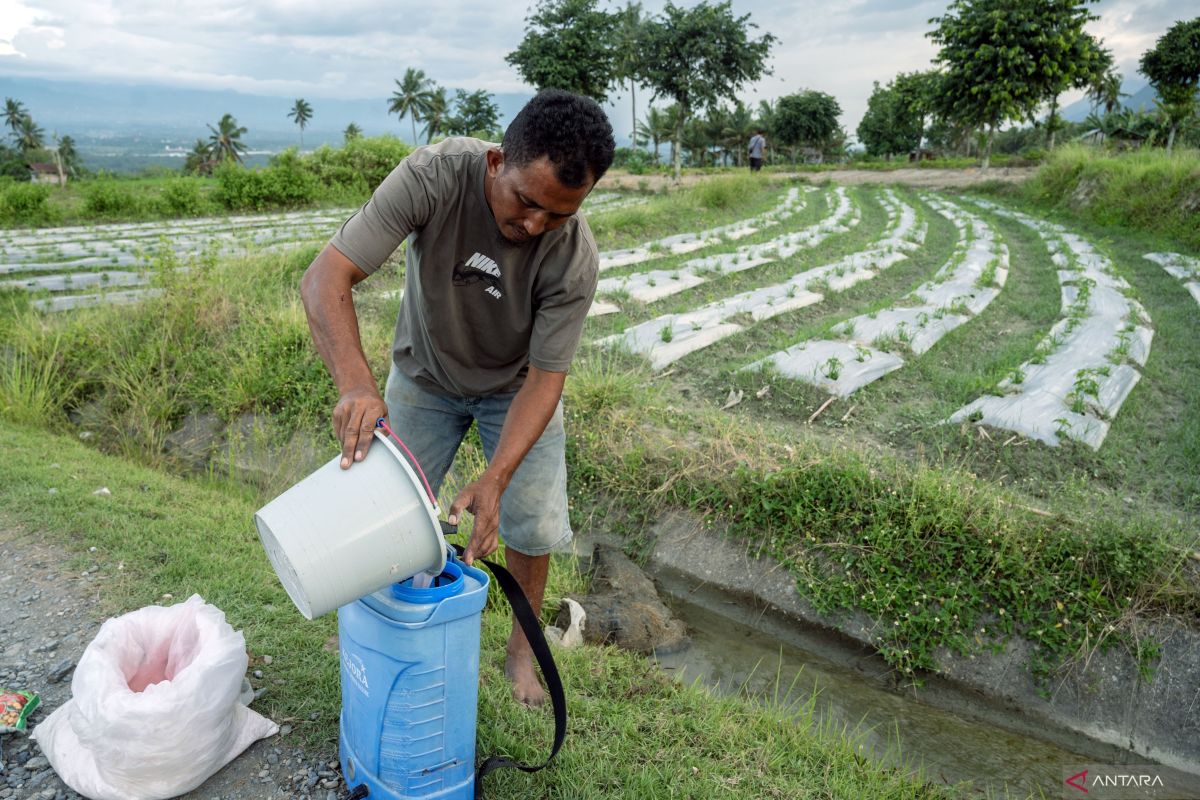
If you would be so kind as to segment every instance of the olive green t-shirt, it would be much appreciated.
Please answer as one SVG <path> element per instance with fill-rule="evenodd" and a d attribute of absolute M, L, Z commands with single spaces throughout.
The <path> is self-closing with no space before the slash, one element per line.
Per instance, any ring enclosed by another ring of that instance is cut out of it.
<path fill-rule="evenodd" d="M 579 213 L 557 228 L 522 244 L 509 243 L 501 234 L 484 194 L 485 152 L 494 145 L 476 139 L 454 138 L 416 150 L 398 165 L 360 210 L 346 221 L 330 242 L 368 275 L 376 270 L 407 237 L 405 288 L 395 330 L 392 356 L 397 367 L 421 384 L 448 394 L 473 397 L 519 389 L 530 364 L 547 371 L 566 372 L 573 358 L 596 287 L 599 261 L 596 243 L 584 218 Z"/>

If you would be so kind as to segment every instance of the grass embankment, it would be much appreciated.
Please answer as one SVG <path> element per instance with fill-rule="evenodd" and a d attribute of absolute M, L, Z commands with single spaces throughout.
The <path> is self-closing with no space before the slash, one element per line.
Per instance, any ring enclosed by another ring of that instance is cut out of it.
<path fill-rule="evenodd" d="M 307 622 L 295 610 L 269 567 L 250 520 L 260 498 L 238 485 L 180 479 L 88 448 L 75 438 L 0 422 L 0 448 L 7 455 L 0 465 L 0 532 L 15 526 L 26 535 L 76 553 L 72 568 L 96 565 L 101 613 L 114 614 L 151 604 L 181 601 L 194 592 L 224 610 L 231 624 L 245 633 L 252 669 L 261 669 L 268 692 L 256 707 L 278 721 L 288 721 L 308 746 L 330 747 L 336 740 L 339 705 L 338 658 L 325 644 L 337 632 L 334 615 Z M 810 708 L 765 708 L 674 682 L 639 657 L 610 648 L 585 647 L 557 653 L 569 703 L 570 736 L 553 769 L 534 776 L 498 773 L 487 782 L 495 797 L 566 796 L 574 798 L 723 798 L 727 796 L 937 798 L 949 793 L 863 761 L 853 740 L 815 723 Z M 548 749 L 553 727 L 550 715 L 522 710 L 510 699 L 502 668 L 508 611 L 494 596 L 483 618 L 478 750 L 481 754 L 501 751 L 526 761 L 539 761 Z M 581 589 L 580 578 L 566 562 L 554 561 L 548 589 L 549 607 L 564 593 Z M 111 491 L 109 498 L 92 494 L 103 485 Z"/>
<path fill-rule="evenodd" d="M 1163 150 L 1150 148 L 1118 155 L 1091 147 L 1071 146 L 1055 150 L 1035 176 L 1020 189 L 1020 195 L 1040 208 L 1058 211 L 1098 225 L 1116 225 L 1167 236 L 1185 244 L 1195 255 L 1200 249 L 1200 150 L 1179 149 L 1171 156 Z"/>

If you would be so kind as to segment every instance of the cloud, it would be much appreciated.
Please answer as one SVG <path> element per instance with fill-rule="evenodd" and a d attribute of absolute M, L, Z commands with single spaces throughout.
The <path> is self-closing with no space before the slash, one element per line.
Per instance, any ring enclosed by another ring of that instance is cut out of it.
<path fill-rule="evenodd" d="M 417 67 L 444 86 L 486 89 L 495 93 L 529 91 L 504 58 L 523 37 L 527 7 L 479 0 L 450 0 L 421 6 L 377 0 L 210 0 L 203 4 L 139 0 L 0 0 L 0 65 L 11 72 L 47 78 L 175 85 L 188 88 L 229 89 L 258 94 L 354 99 L 387 97 L 407 66 Z M 835 95 L 843 108 L 843 124 L 851 131 L 862 116 L 874 81 L 887 82 L 899 72 L 929 68 L 936 49 L 925 34 L 932 27 L 927 20 L 946 12 L 945 0 L 854 0 L 832 4 L 815 0 L 734 0 L 734 14 L 749 14 L 757 37 L 768 31 L 778 38 L 770 62 L 774 73 L 744 90 L 751 104 L 810 87 Z M 1092 8 L 1101 17 L 1089 27 L 1113 52 L 1120 71 L 1136 82 L 1137 59 L 1180 14 L 1180 3 L 1166 0 L 1103 0 Z M 646 0 L 646 13 L 659 13 L 664 3 Z"/>

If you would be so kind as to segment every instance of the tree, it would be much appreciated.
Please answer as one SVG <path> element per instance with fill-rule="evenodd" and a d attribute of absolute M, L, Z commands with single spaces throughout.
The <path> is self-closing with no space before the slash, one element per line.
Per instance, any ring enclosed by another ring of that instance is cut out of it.
<path fill-rule="evenodd" d="M 397 114 L 401 120 L 405 114 L 409 115 L 412 123 L 413 143 L 417 144 L 416 125 L 418 117 L 424 114 L 428 104 L 430 83 L 423 70 L 411 68 L 406 69 L 402 80 L 394 80 L 398 87 L 389 100 L 388 112 Z"/>
<path fill-rule="evenodd" d="M 21 121 L 28 113 L 23 103 L 17 100 L 10 98 L 6 98 L 4 115 L 6 124 L 14 136 L 18 133 Z"/>
<path fill-rule="evenodd" d="M 355 123 L 351 121 L 343 131 L 344 143 L 348 143 L 354 140 L 361 138 L 363 134 L 362 129 Z"/>
<path fill-rule="evenodd" d="M 1048 59 L 1062 48 L 1047 45 L 1047 34 L 1037 27 L 1043 19 L 1041 12 L 1048 5 L 1079 5 L 1075 0 L 952 0 L 946 14 L 929 20 L 938 27 L 926 35 L 941 47 L 935 59 L 944 69 L 939 96 L 939 112 L 952 122 L 970 129 L 986 128 L 982 168 L 987 170 L 996 129 L 1007 120 L 1033 118 L 1038 107 L 1051 97 L 1050 88 L 1059 68 L 1038 63 L 1044 53 Z"/>
<path fill-rule="evenodd" d="M 652 144 L 652 150 L 655 160 L 659 159 L 659 145 L 670 138 L 675 127 L 669 115 L 660 108 L 652 106 L 648 109 L 644 122 L 638 122 L 638 137 Z"/>
<path fill-rule="evenodd" d="M 25 114 L 20 120 L 13 136 L 18 149 L 26 156 L 32 152 L 43 147 L 44 143 L 44 133 L 29 114 Z"/>
<path fill-rule="evenodd" d="M 294 121 L 299 126 L 300 132 L 300 146 L 303 150 L 303 131 L 313 114 L 312 106 L 302 98 L 296 100 L 292 110 L 288 113 L 288 117 Z"/>
<path fill-rule="evenodd" d="M 78 175 L 81 171 L 82 165 L 73 137 L 66 135 L 59 138 L 57 149 L 59 159 L 63 169 L 73 177 Z"/>
<path fill-rule="evenodd" d="M 915 117 L 917 128 L 917 147 L 923 146 L 927 122 L 935 116 L 937 111 L 937 100 L 940 89 L 941 74 L 933 69 L 928 71 L 898 74 L 891 85 L 897 94 L 898 100 L 902 107 Z"/>
<path fill-rule="evenodd" d="M 186 174 L 211 174 L 214 162 L 210 143 L 202 139 L 197 139 L 192 149 L 186 157 L 183 170 Z"/>
<path fill-rule="evenodd" d="M 238 125 L 236 120 L 231 114 L 225 113 L 215 129 L 212 125 L 207 125 L 211 133 L 207 149 L 210 160 L 219 161 L 232 160 L 242 164 L 242 155 L 248 147 L 241 141 L 241 137 L 247 133 L 247 129 Z"/>
<path fill-rule="evenodd" d="M 540 91 L 547 88 L 557 88 L 588 96 L 602 103 L 606 101 L 608 90 L 617 81 L 617 51 L 614 43 L 618 18 L 597 8 L 597 0 L 541 0 L 527 21 L 526 35 L 518 47 L 505 57 L 506 62 L 515 67 L 525 81 Z"/>
<path fill-rule="evenodd" d="M 1138 70 L 1147 77 L 1159 96 L 1159 103 L 1170 125 L 1166 152 L 1172 152 L 1176 135 L 1181 125 L 1196 113 L 1197 99 L 1197 87 L 1200 82 L 1200 17 L 1187 21 L 1176 22 L 1141 58 Z"/>
<path fill-rule="evenodd" d="M 643 62 L 642 81 L 653 91 L 653 99 L 669 97 L 680 109 L 673 135 L 675 180 L 681 176 L 680 145 L 685 124 L 696 110 L 713 108 L 724 100 L 735 101 L 738 88 L 769 73 L 764 64 L 776 37 L 768 33 L 757 39 L 749 38 L 749 29 L 758 27 L 749 22 L 749 15 L 734 17 L 729 0 L 712 5 L 706 0 L 689 9 L 678 7 L 668 0 L 661 15 L 649 19 L 642 25 L 638 43 Z"/>
<path fill-rule="evenodd" d="M 629 2 L 616 14 L 616 77 L 618 81 L 628 81 L 631 95 L 631 130 L 632 146 L 637 147 L 639 143 L 639 128 L 636 110 L 636 85 L 641 69 L 642 58 L 637 44 L 644 18 L 641 2 Z"/>
<path fill-rule="evenodd" d="M 444 87 L 438 86 L 430 90 L 426 111 L 426 127 L 425 131 L 427 144 L 432 142 L 432 137 L 445 133 L 445 123 L 450 111 L 450 102 Z"/>
<path fill-rule="evenodd" d="M 454 113 L 447 117 L 445 125 L 448 134 L 466 136 L 477 135 L 483 138 L 499 138 L 499 109 L 493 100 L 493 96 L 484 90 L 478 90 L 469 93 L 461 89 L 457 89 L 454 103 Z"/>
<path fill-rule="evenodd" d="M 921 126 L 917 114 L 912 111 L 901 92 L 896 89 L 894 81 L 884 88 L 876 81 L 865 113 L 856 130 L 859 141 L 865 146 L 869 154 L 877 156 L 888 156 L 907 153 L 917 148 L 921 138 Z"/>
<path fill-rule="evenodd" d="M 1111 114 L 1121 106 L 1121 98 L 1130 96 L 1121 91 L 1123 81 L 1121 75 L 1114 68 L 1110 68 L 1096 78 L 1088 88 L 1088 96 L 1092 103 L 1094 108 L 1102 108 L 1105 114 Z"/>
<path fill-rule="evenodd" d="M 825 93 L 811 89 L 779 98 L 775 108 L 773 133 L 781 145 L 792 148 L 794 160 L 797 147 L 809 147 L 828 151 L 839 139 L 840 130 L 838 120 L 841 110 L 836 99 Z"/>

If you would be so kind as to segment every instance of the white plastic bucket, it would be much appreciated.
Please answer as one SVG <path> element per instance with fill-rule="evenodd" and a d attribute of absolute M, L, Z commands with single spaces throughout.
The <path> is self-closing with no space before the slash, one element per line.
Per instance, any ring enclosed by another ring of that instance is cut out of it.
<path fill-rule="evenodd" d="M 390 585 L 426 571 L 437 576 L 444 567 L 447 550 L 435 509 L 410 465 L 382 431 L 375 431 L 376 439 L 363 461 L 354 463 L 349 470 L 340 469 L 340 454 L 259 510 L 254 519 L 264 548 L 289 597 L 306 618 L 313 619 Z"/>

